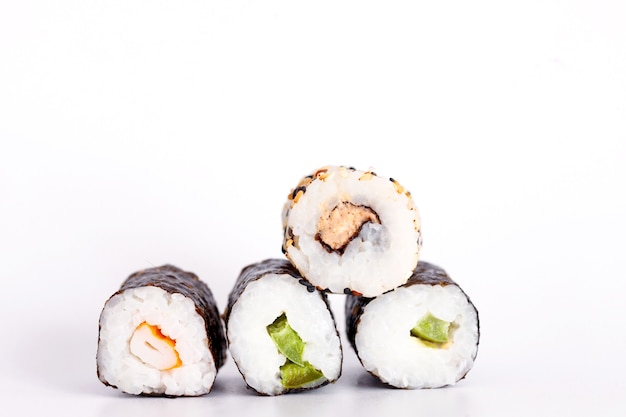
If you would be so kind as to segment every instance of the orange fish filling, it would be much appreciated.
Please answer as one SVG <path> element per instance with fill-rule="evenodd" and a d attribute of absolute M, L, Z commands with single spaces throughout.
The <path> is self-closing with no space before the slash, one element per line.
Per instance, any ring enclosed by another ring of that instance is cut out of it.
<path fill-rule="evenodd" d="M 154 367 L 160 370 L 170 370 L 182 366 L 182 362 L 176 349 L 176 341 L 163 334 L 158 326 L 151 325 L 146 322 L 142 322 L 134 331 L 130 341 L 130 351 L 141 360 L 145 363 Z"/>

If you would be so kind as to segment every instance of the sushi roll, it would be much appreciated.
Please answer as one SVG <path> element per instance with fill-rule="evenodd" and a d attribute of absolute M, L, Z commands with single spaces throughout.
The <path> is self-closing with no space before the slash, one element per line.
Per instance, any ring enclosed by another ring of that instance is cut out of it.
<path fill-rule="evenodd" d="M 270 396 L 316 388 L 336 381 L 340 376 L 342 364 L 342 347 L 334 318 L 325 293 L 319 291 L 302 278 L 286 259 L 268 259 L 243 268 L 229 296 L 227 308 L 224 313 L 229 351 L 247 385 L 258 393 Z"/>
<path fill-rule="evenodd" d="M 394 387 L 410 389 L 435 388 L 454 384 L 465 377 L 473 365 L 477 354 L 479 339 L 479 323 L 478 312 L 466 294 L 440 267 L 420 261 L 408 282 L 400 287 L 374 298 L 365 298 L 347 295 L 345 307 L 346 328 L 348 339 L 364 368 L 383 382 Z"/>
<path fill-rule="evenodd" d="M 99 334 L 97 352 L 97 375 L 101 382 L 129 394 L 163 396 L 199 396 L 210 392 L 219 369 L 226 359 L 226 344 L 224 327 L 211 291 L 196 275 L 170 265 L 165 265 L 136 272 L 128 277 L 119 290 L 106 301 L 99 320 Z"/>
<path fill-rule="evenodd" d="M 298 185 L 289 193 L 282 215 L 284 234 L 282 249 L 285 255 L 305 278 L 316 287 L 334 293 L 351 293 L 372 297 L 406 283 L 417 263 L 421 244 L 420 218 L 411 194 L 393 178 L 385 178 L 371 171 L 363 171 L 342 166 L 330 166 L 318 170 L 302 179 Z"/>

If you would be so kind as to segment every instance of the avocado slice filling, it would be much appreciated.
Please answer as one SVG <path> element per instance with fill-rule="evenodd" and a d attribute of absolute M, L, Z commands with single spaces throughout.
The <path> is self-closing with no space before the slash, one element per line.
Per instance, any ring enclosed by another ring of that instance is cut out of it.
<path fill-rule="evenodd" d="M 285 363 L 280 368 L 282 385 L 286 388 L 300 388 L 323 377 L 322 372 L 315 368 L 307 361 L 303 361 L 302 357 L 304 352 L 305 344 L 297 333 L 290 326 L 284 313 L 271 324 L 267 326 L 267 331 L 280 353 L 284 355 L 287 359 Z"/>
<path fill-rule="evenodd" d="M 410 331 L 411 335 L 420 339 L 423 341 L 434 343 L 438 347 L 448 342 L 451 339 L 449 335 L 451 323 L 440 319 L 429 313 L 421 319 Z"/>

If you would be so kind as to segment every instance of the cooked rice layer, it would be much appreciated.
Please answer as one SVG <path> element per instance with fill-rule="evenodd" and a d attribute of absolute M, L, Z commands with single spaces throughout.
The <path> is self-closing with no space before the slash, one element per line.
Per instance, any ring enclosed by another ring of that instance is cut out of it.
<path fill-rule="evenodd" d="M 179 293 L 171 294 L 160 288 L 151 286 L 128 289 L 115 295 L 106 303 L 100 318 L 100 330 L 97 357 L 98 374 L 101 381 L 130 394 L 143 394 L 177 396 L 195 396 L 208 393 L 213 385 L 217 371 L 213 357 L 209 349 L 205 323 L 202 317 L 197 313 L 195 304 L 192 300 Z M 161 370 L 143 360 L 138 350 L 134 349 L 138 356 L 131 351 L 131 340 L 136 330 L 143 323 L 156 327 L 164 337 L 175 342 L 175 351 L 181 362 L 171 369 Z"/>
<path fill-rule="evenodd" d="M 280 367 L 286 362 L 286 357 L 278 351 L 267 330 L 267 326 L 275 321 L 284 312 L 291 327 L 305 343 L 303 358 L 324 374 L 324 378 L 302 388 L 311 388 L 335 381 L 340 376 L 342 357 L 341 344 L 332 315 L 325 301 L 319 292 L 300 283 L 297 278 L 284 274 L 267 274 L 256 280 L 249 282 L 230 309 L 227 321 L 227 333 L 230 353 L 246 382 L 253 389 L 262 394 L 275 395 L 289 391 L 281 385 Z"/>
<path fill-rule="evenodd" d="M 479 333 L 477 311 L 459 287 L 455 285 L 429 285 L 425 284 L 399 288 L 375 298 L 365 306 L 357 327 L 354 342 L 358 356 L 364 368 L 389 385 L 401 388 L 434 388 L 453 384 L 462 379 L 472 367 L 477 353 Z M 419 320 L 429 314 L 450 323 L 450 341 L 444 344 L 430 343 L 411 335 L 411 330 Z"/>

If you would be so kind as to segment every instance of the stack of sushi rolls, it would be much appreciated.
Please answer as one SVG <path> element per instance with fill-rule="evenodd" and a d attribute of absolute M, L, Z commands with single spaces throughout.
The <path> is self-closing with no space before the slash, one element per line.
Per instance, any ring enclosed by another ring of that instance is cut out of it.
<path fill-rule="evenodd" d="M 119 290 L 107 300 L 100 315 L 97 354 L 97 374 L 101 382 L 129 394 L 160 396 L 197 396 L 210 393 L 218 371 L 225 361 L 227 349 L 224 328 L 212 293 L 208 286 L 194 274 L 170 265 L 165 265 L 135 272 L 126 279 Z"/>
<path fill-rule="evenodd" d="M 295 268 L 286 259 L 268 259 L 243 268 L 229 296 L 227 308 L 223 316 L 226 325 L 229 351 L 248 387 L 263 395 L 276 395 L 321 387 L 338 379 L 342 368 L 342 347 L 336 324 L 325 293 L 318 290 L 301 277 Z"/>
<path fill-rule="evenodd" d="M 363 367 L 382 382 L 397 388 L 435 388 L 454 384 L 463 378 L 473 366 L 480 336 L 478 312 L 465 292 L 438 266 L 419 260 L 422 241 L 420 216 L 411 194 L 394 179 L 344 166 L 327 166 L 306 175 L 289 193 L 282 212 L 283 229 L 282 250 L 286 258 L 268 259 L 244 266 L 230 291 L 226 308 L 221 316 L 209 287 L 194 274 L 171 265 L 146 269 L 133 273 L 106 302 L 100 316 L 97 356 L 97 375 L 104 384 L 134 395 L 195 396 L 209 393 L 229 351 L 247 386 L 261 395 L 272 396 L 318 388 L 337 381 L 342 371 L 343 350 L 335 319 L 329 304 L 328 293 L 345 295 L 345 320 L 347 337 Z"/>
<path fill-rule="evenodd" d="M 283 252 L 302 276 L 312 285 L 322 291 L 346 295 L 345 314 L 348 339 L 364 368 L 386 384 L 400 388 L 434 388 L 454 384 L 464 377 L 473 365 L 477 352 L 479 337 L 479 324 L 477 310 L 462 289 L 440 267 L 418 260 L 422 242 L 420 216 L 410 193 L 394 179 L 380 176 L 373 172 L 342 166 L 326 166 L 307 175 L 291 190 L 283 209 Z"/>

